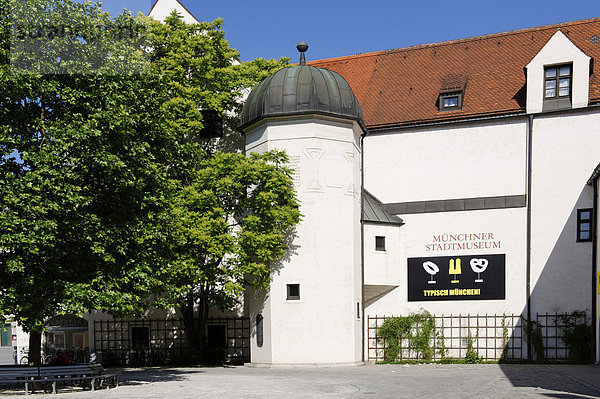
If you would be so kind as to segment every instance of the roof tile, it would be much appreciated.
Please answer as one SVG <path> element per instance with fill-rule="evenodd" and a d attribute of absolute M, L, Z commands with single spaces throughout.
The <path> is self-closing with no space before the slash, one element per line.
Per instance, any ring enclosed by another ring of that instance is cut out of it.
<path fill-rule="evenodd" d="M 525 67 L 559 28 L 576 46 L 593 59 L 600 57 L 600 42 L 590 39 L 595 35 L 600 35 L 600 17 L 560 24 L 519 30 L 457 40 L 365 54 L 313 61 L 311 65 L 332 70 L 340 74 L 347 80 L 362 106 L 366 125 L 371 128 L 415 124 L 433 121 L 466 118 L 494 114 L 507 114 L 525 111 Z M 460 85 L 464 78 L 463 108 L 456 111 L 439 112 L 437 102 L 440 92 L 453 82 Z M 595 62 L 590 77 L 590 103 L 600 102 L 600 72 Z"/>

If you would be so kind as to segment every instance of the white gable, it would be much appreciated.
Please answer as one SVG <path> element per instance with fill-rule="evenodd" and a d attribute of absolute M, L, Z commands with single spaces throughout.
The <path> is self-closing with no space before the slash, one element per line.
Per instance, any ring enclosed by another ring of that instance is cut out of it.
<path fill-rule="evenodd" d="M 200 22 L 177 0 L 156 0 L 153 6 L 148 15 L 156 20 L 162 21 L 171 14 L 174 9 L 176 11 L 183 16 L 183 21 L 189 24 L 196 23 Z"/>
<path fill-rule="evenodd" d="M 571 104 L 571 108 L 578 108 L 587 107 L 589 95 L 589 87 L 590 57 L 584 53 L 576 46 L 559 30 L 549 40 L 527 66 L 527 99 L 526 108 L 528 114 L 542 112 L 543 108 L 544 78 L 544 66 L 563 64 L 572 64 L 572 81 Z"/>

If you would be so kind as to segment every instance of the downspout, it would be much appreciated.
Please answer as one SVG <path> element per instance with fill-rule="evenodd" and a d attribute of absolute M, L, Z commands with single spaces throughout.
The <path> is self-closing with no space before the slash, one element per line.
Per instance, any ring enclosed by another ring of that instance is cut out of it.
<path fill-rule="evenodd" d="M 526 327 L 527 341 L 527 359 L 532 361 L 532 355 L 531 351 L 532 347 L 531 342 L 532 335 L 531 316 L 531 242 L 532 230 L 531 226 L 532 218 L 531 214 L 532 180 L 532 150 L 533 126 L 534 116 L 530 114 L 528 120 L 527 153 L 527 178 L 526 195 L 527 203 L 526 246 L 526 313 L 527 323 Z"/>
<path fill-rule="evenodd" d="M 597 248 L 598 244 L 597 240 L 598 220 L 598 178 L 595 178 L 592 183 L 593 185 L 593 209 L 592 216 L 594 219 L 592 226 L 592 274 L 593 272 L 592 281 L 592 358 L 597 365 L 599 361 L 597 351 L 598 338 L 597 336 L 598 330 L 597 325 L 598 321 L 597 314 L 597 284 L 599 284 L 597 262 Z"/>
<path fill-rule="evenodd" d="M 365 273 L 364 256 L 364 231 L 363 212 L 364 202 L 362 197 L 364 188 L 364 138 L 366 135 L 366 129 L 365 133 L 361 135 L 360 142 L 361 157 L 360 171 L 361 184 L 360 191 L 361 207 L 360 212 L 361 234 L 360 242 L 361 248 L 361 320 L 361 337 L 362 335 L 361 344 L 361 361 L 365 363 L 365 328 L 368 327 L 365 320 L 364 299 L 364 277 Z"/>

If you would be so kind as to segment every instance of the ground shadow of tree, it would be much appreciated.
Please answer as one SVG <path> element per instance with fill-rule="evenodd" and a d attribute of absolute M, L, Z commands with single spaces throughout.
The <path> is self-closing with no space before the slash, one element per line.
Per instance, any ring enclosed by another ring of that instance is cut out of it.
<path fill-rule="evenodd" d="M 119 385 L 127 386 L 149 384 L 147 383 L 177 381 L 185 381 L 189 375 L 206 372 L 199 368 L 193 367 L 184 368 L 151 367 L 147 368 L 125 369 L 118 369 L 110 370 L 110 372 L 116 372 L 119 376 Z"/>

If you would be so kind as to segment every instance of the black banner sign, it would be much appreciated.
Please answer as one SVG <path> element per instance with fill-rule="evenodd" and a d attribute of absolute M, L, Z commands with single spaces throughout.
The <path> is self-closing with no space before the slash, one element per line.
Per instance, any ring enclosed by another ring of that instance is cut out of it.
<path fill-rule="evenodd" d="M 505 254 L 489 255 L 453 256 L 417 258 L 408 258 L 408 301 L 437 301 L 460 300 L 480 300 L 505 299 Z"/>

